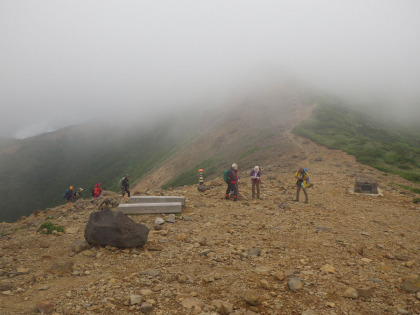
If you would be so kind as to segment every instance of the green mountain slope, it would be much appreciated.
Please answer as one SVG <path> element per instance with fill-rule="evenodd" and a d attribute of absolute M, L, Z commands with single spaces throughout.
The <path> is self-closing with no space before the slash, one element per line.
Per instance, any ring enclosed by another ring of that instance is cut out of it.
<path fill-rule="evenodd" d="M 95 122 L 78 126 L 69 127 L 52 133 L 46 134 L 23 140 L 16 140 L 3 146 L 0 151 L 0 221 L 14 221 L 23 215 L 27 215 L 38 209 L 43 209 L 63 203 L 63 193 L 70 185 L 84 188 L 84 197 L 89 196 L 91 189 L 95 183 L 102 182 L 104 189 L 117 191 L 118 180 L 126 173 L 130 173 L 132 181 L 140 178 L 175 152 L 188 142 L 197 127 L 192 118 L 189 124 L 179 124 L 176 119 L 172 117 L 150 126 L 121 126 L 117 124 Z M 193 113 L 194 118 L 200 114 Z"/>
<path fill-rule="evenodd" d="M 357 157 L 358 161 L 372 166 L 383 171 L 395 173 L 413 182 L 420 182 L 420 130 L 399 125 L 388 120 L 380 119 L 359 110 L 350 108 L 343 105 L 340 100 L 332 97 L 324 97 L 320 101 L 311 118 L 303 122 L 293 130 L 296 134 L 307 137 L 319 143 L 335 149 L 343 150 Z"/>

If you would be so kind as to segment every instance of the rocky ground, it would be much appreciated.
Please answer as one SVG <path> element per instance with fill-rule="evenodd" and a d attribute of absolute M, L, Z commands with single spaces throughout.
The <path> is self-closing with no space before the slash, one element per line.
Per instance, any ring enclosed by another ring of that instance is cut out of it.
<path fill-rule="evenodd" d="M 209 189 L 200 193 L 194 185 L 168 191 L 148 191 L 141 194 L 182 195 L 186 197 L 186 207 L 181 215 L 150 215 L 132 216 L 133 220 L 150 228 L 149 239 L 144 248 L 120 249 L 109 247 L 87 247 L 83 245 L 85 227 L 90 213 L 104 207 L 104 200 L 109 200 L 111 207 L 128 200 L 111 193 L 94 201 L 83 200 L 38 213 L 12 224 L 0 224 L 0 314 L 35 314 L 41 312 L 57 314 L 264 314 L 420 314 L 420 206 L 413 204 L 413 193 L 399 188 L 396 184 L 415 185 L 393 175 L 387 175 L 369 167 L 358 164 L 352 156 L 317 145 L 307 140 L 291 136 L 305 154 L 285 156 L 261 164 L 263 175 L 261 200 L 253 200 L 250 195 L 249 170 L 241 170 L 240 195 L 238 203 L 224 199 L 225 185 L 220 177 L 208 183 Z M 299 166 L 308 167 L 313 188 L 309 189 L 309 203 L 293 202 L 295 191 L 293 176 Z M 376 178 L 381 188 L 381 196 L 360 195 L 351 193 L 356 177 L 361 175 Z M 64 233 L 44 234 L 37 230 L 46 219 L 66 229 Z M 158 216 L 166 221 L 159 226 L 154 223 Z"/>

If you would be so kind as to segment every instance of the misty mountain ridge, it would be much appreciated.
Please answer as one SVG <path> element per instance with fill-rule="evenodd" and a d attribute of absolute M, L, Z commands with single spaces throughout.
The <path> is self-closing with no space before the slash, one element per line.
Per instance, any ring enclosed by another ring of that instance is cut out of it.
<path fill-rule="evenodd" d="M 147 117 L 141 117 L 136 124 L 136 117 L 117 118 L 113 121 L 100 120 L 64 128 L 57 131 L 21 140 L 7 139 L 0 140 L 0 176 L 7 183 L 0 186 L 0 205 L 2 220 L 13 221 L 38 209 L 42 210 L 63 203 L 63 191 L 71 185 L 84 188 L 84 197 L 89 197 L 90 188 L 100 181 L 107 190 L 119 191 L 117 184 L 122 175 L 130 173 L 132 192 L 161 188 L 167 188 L 196 183 L 198 168 L 205 169 L 206 178 L 218 177 L 232 162 L 238 162 L 242 168 L 250 168 L 257 164 L 281 163 L 283 155 L 294 153 L 299 157 L 299 151 L 290 135 L 292 130 L 311 115 L 312 111 L 324 103 L 331 105 L 338 102 L 336 98 L 317 93 L 310 89 L 284 84 L 268 90 L 254 90 L 250 93 L 239 93 L 218 106 L 198 106 L 172 114 L 164 115 L 162 119 L 147 121 Z M 337 126 L 329 126 L 332 133 Z"/>

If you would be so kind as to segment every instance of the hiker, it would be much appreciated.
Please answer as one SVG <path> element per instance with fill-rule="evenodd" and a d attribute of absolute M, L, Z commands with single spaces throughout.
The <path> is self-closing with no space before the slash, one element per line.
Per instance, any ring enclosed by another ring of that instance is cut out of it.
<path fill-rule="evenodd" d="M 305 195 L 305 203 L 308 203 L 308 195 L 306 190 L 307 186 L 307 180 L 309 177 L 308 173 L 301 167 L 295 174 L 297 190 L 296 197 L 297 198 L 293 201 L 299 201 L 299 196 L 301 188 L 302 189 Z"/>
<path fill-rule="evenodd" d="M 237 184 L 239 180 L 237 175 L 238 169 L 238 165 L 235 163 L 233 163 L 230 169 L 227 173 L 227 184 L 228 184 L 225 197 L 227 199 L 229 199 L 229 195 L 232 190 L 233 192 L 233 196 L 235 203 L 237 200 L 238 192 L 238 188 Z"/>
<path fill-rule="evenodd" d="M 129 182 L 129 174 L 126 174 L 125 177 L 124 176 L 120 182 L 120 185 L 121 191 L 123 198 L 125 195 L 126 192 L 129 198 L 130 197 Z"/>
<path fill-rule="evenodd" d="M 101 187 L 101 183 L 98 183 L 97 185 L 96 183 L 93 191 L 93 198 L 97 198 L 101 196 L 103 189 Z"/>
<path fill-rule="evenodd" d="M 76 191 L 75 197 L 76 199 L 80 199 L 84 197 L 82 197 L 83 188 L 80 188 L 80 186 L 77 193 Z"/>
<path fill-rule="evenodd" d="M 69 189 L 66 189 L 64 194 L 64 198 L 67 202 L 68 203 L 73 201 L 75 197 L 74 191 L 73 190 L 73 186 L 70 186 Z"/>
<path fill-rule="evenodd" d="M 252 197 L 254 200 L 255 196 L 255 188 L 257 191 L 257 198 L 260 199 L 260 190 L 261 172 L 259 166 L 255 166 L 252 170 L 250 174 L 250 176 L 252 184 Z"/>

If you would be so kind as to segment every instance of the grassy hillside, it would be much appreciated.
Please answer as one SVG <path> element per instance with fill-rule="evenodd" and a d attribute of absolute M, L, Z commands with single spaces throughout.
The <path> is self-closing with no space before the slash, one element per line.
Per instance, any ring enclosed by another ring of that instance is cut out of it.
<path fill-rule="evenodd" d="M 338 99 L 324 97 L 319 102 L 311 119 L 304 121 L 294 129 L 295 133 L 309 138 L 319 143 L 335 149 L 343 150 L 357 157 L 358 161 L 387 172 L 395 173 L 413 182 L 420 182 L 420 130 L 410 129 L 384 120 L 380 120 L 361 111 L 345 107 Z"/>
<path fill-rule="evenodd" d="M 126 173 L 130 173 L 132 182 L 142 177 L 188 142 L 196 129 L 195 119 L 189 119 L 189 123 L 185 124 L 180 120 L 172 117 L 163 122 L 149 126 L 120 126 L 116 124 L 92 123 L 79 126 L 69 127 L 56 132 L 18 141 L 13 141 L 11 146 L 4 145 L 0 153 L 0 221 L 14 221 L 23 215 L 27 215 L 38 209 L 43 209 L 57 205 L 64 202 L 63 197 L 64 190 L 72 184 L 76 189 L 81 186 L 84 190 L 84 196 L 88 197 L 91 189 L 95 183 L 102 182 L 104 189 L 118 191 L 118 181 Z M 192 117 L 199 113 L 191 113 Z"/>

